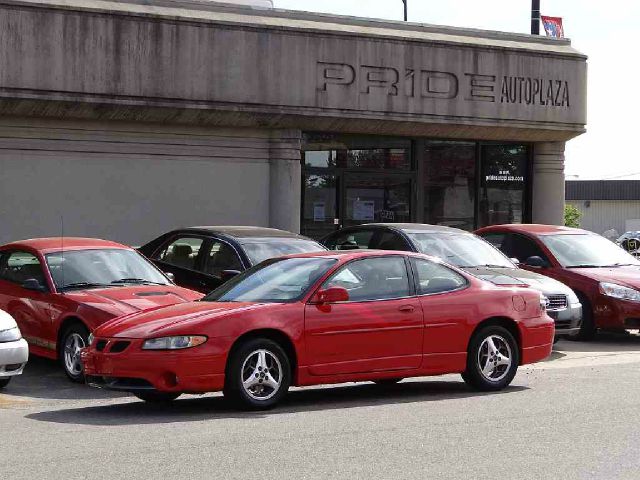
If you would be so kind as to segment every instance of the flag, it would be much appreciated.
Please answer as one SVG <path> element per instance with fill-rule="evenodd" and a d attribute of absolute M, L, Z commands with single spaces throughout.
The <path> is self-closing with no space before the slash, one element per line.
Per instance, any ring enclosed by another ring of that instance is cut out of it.
<path fill-rule="evenodd" d="M 541 20 L 543 24 L 546 34 L 549 37 L 564 38 L 563 22 L 561 17 L 557 17 L 541 16 Z"/>

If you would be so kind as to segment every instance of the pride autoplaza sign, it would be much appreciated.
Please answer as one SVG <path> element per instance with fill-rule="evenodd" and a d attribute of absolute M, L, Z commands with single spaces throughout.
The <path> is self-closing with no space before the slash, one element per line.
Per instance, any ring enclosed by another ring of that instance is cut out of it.
<path fill-rule="evenodd" d="M 416 98 L 450 100 L 461 99 L 469 101 L 527 105 L 537 105 L 552 108 L 569 108 L 571 104 L 569 81 L 561 78 L 553 78 L 475 73 L 458 73 L 420 68 L 399 68 L 390 66 L 370 65 L 355 65 L 347 63 L 317 62 L 317 88 L 321 91 L 328 91 L 333 88 L 348 88 L 358 95 L 384 95 L 392 97 L 402 96 Z"/>

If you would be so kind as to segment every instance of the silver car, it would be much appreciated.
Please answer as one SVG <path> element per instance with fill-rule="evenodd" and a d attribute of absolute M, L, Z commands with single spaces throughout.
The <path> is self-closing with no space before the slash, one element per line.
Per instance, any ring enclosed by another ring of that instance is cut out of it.
<path fill-rule="evenodd" d="M 28 344 L 22 337 L 21 333 L 14 319 L 6 312 L 0 310 L 0 389 L 6 387 L 13 376 L 21 375 L 28 360 Z"/>

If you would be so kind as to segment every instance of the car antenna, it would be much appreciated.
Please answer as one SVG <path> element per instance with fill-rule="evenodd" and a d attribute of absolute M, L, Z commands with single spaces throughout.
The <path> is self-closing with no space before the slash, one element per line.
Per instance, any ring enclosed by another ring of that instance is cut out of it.
<path fill-rule="evenodd" d="M 62 214 L 61 216 L 61 292 L 59 293 L 64 293 L 63 289 L 64 289 L 65 282 L 64 273 L 64 218 Z"/>

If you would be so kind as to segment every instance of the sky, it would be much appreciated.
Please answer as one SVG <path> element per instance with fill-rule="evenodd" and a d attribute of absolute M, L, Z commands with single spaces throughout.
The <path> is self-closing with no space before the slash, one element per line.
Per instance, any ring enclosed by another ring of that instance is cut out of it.
<path fill-rule="evenodd" d="M 588 116 L 587 133 L 568 142 L 566 150 L 566 175 L 584 179 L 640 179 L 640 152 L 633 147 L 634 136 L 639 135 L 637 113 L 640 109 L 640 60 L 637 53 L 638 37 L 640 30 L 640 0 L 541 0 L 542 15 L 563 17 L 565 35 L 572 40 L 573 47 L 589 56 L 588 65 Z M 530 33 L 530 0 L 409 0 L 409 21 L 423 23 L 523 33 Z M 281 8 L 396 20 L 403 20 L 403 5 L 401 0 L 274 0 L 275 8 Z"/>

